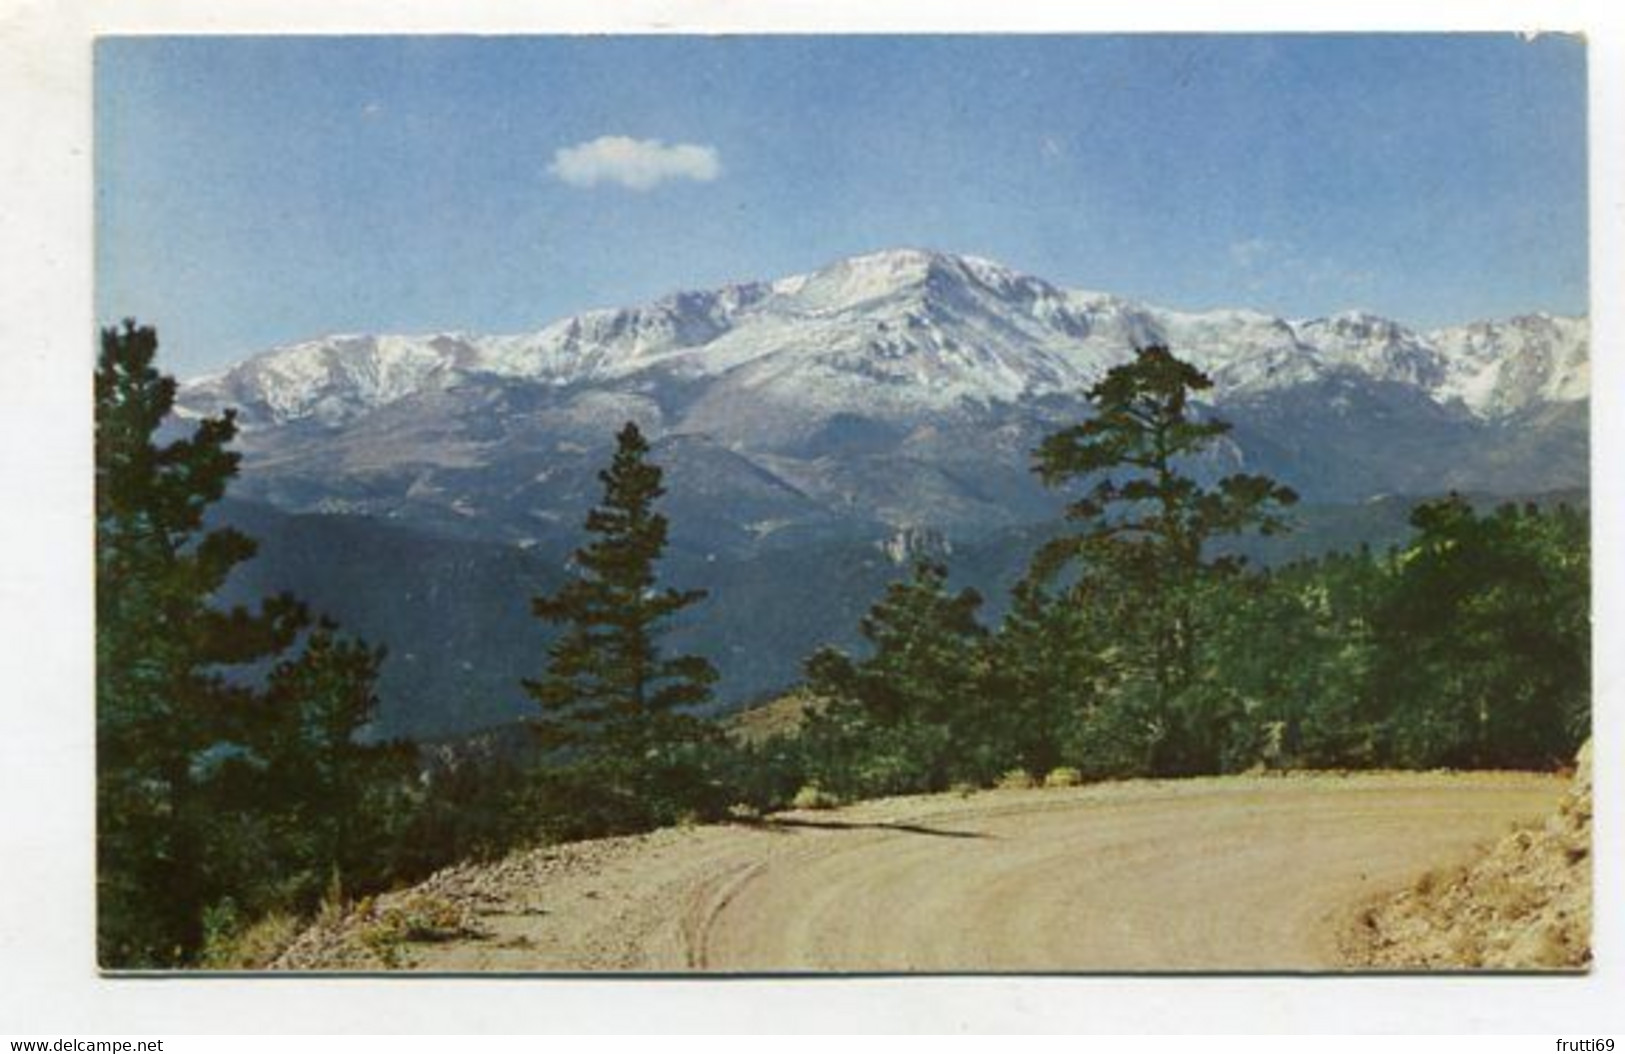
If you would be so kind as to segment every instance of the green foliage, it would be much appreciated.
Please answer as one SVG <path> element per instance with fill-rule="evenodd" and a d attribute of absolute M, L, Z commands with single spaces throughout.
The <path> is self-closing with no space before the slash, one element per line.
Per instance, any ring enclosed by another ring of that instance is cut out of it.
<path fill-rule="evenodd" d="M 413 966 L 410 944 L 439 942 L 480 935 L 469 912 L 442 897 L 418 892 L 384 906 L 369 899 L 359 906 L 357 913 L 366 919 L 359 932 L 360 941 L 386 969 L 405 969 Z"/>
<path fill-rule="evenodd" d="M 671 616 L 704 598 L 704 592 L 657 589 L 656 565 L 666 546 L 668 525 L 653 505 L 664 493 L 661 470 L 646 460 L 650 448 L 635 424 L 628 422 L 619 434 L 611 466 L 600 474 L 605 494 L 584 525 L 594 539 L 574 553 L 579 575 L 555 594 L 533 598 L 535 616 L 564 628 L 549 650 L 545 676 L 523 683 L 544 713 L 534 725 L 543 744 L 566 760 L 540 779 L 539 798 L 546 829 L 553 834 L 609 833 L 669 822 L 683 814 L 720 815 L 728 797 L 707 770 L 708 747 L 721 737 L 712 725 L 680 712 L 706 702 L 718 674 L 708 661 L 698 656 L 661 657 L 657 639 Z"/>
<path fill-rule="evenodd" d="M 534 597 L 532 608 L 537 617 L 566 629 L 550 650 L 546 676 L 523 683 L 548 716 L 537 724 L 554 745 L 594 744 L 623 737 L 633 746 L 648 729 L 646 715 L 705 703 L 717 674 L 707 661 L 695 657 L 661 658 L 656 643 L 663 621 L 704 597 L 704 591 L 656 590 L 656 565 L 667 543 L 667 519 L 654 511 L 654 502 L 664 494 L 660 469 L 645 460 L 650 448 L 635 424 L 629 422 L 617 436 L 617 449 L 610 467 L 599 475 L 605 489 L 603 500 L 587 517 L 585 530 L 598 537 L 573 555 L 581 574 L 554 595 Z"/>
<path fill-rule="evenodd" d="M 1367 552 L 1334 554 L 1235 582 L 1209 597 L 1204 667 L 1240 701 L 1222 768 L 1235 769 L 1255 764 L 1318 767 L 1553 767 L 1571 757 L 1589 728 L 1589 567 L 1585 517 L 1566 507 L 1507 506 L 1481 515 L 1459 496 L 1419 505 L 1412 516 L 1417 535 L 1410 544 L 1381 558 Z"/>
<path fill-rule="evenodd" d="M 220 826 L 211 800 L 220 759 L 240 749 L 254 700 L 250 691 L 223 678 L 220 668 L 273 656 L 292 644 L 305 621 L 304 611 L 288 597 L 267 601 L 259 611 L 217 609 L 210 601 L 233 568 L 254 553 L 253 541 L 232 530 L 204 531 L 203 516 L 236 471 L 237 456 L 226 449 L 236 429 L 230 414 L 201 421 L 191 436 L 160 445 L 152 440 L 174 405 L 175 383 L 154 368 L 158 340 L 154 331 L 128 323 L 120 330 L 104 330 L 96 379 L 98 889 L 100 961 L 109 966 L 163 966 L 186 962 L 203 943 L 202 910 L 227 892 L 211 843 Z"/>
<path fill-rule="evenodd" d="M 397 750 L 359 747 L 352 737 L 371 715 L 377 654 L 344 640 L 325 622 L 312 629 L 304 607 L 288 596 L 271 597 L 256 608 L 221 608 L 214 598 L 234 568 L 254 555 L 254 541 L 232 529 L 206 530 L 203 518 L 237 470 L 232 415 L 203 419 L 184 438 L 157 441 L 174 406 L 175 382 L 156 369 L 157 337 L 153 329 L 130 324 L 103 332 L 95 386 L 96 465 L 98 942 L 101 962 L 110 967 L 165 967 L 194 963 L 208 940 L 265 911 L 308 901 L 334 868 L 365 867 L 375 848 L 369 799 L 380 782 L 404 777 Z M 272 664 L 268 682 L 258 683 L 251 670 Z"/>
<path fill-rule="evenodd" d="M 947 568 L 938 561 L 924 560 L 915 563 L 910 580 L 893 583 L 862 621 L 860 631 L 872 649 L 872 656 L 860 662 L 830 648 L 819 652 L 808 661 L 808 686 L 815 695 L 834 701 L 834 705 L 856 707 L 866 721 L 885 727 L 920 721 L 948 724 L 967 703 L 965 670 L 975 663 L 987 632 L 975 619 L 983 599 L 969 588 L 951 596 L 947 591 Z"/>
<path fill-rule="evenodd" d="M 1082 713 L 1063 726 L 1060 753 L 1089 780 L 1119 779 L 1153 774 L 1153 753 L 1164 736 L 1165 728 L 1155 686 L 1144 680 L 1129 680 L 1117 685 L 1101 704 Z"/>
<path fill-rule="evenodd" d="M 1308 766 L 1318 768 L 1368 767 L 1379 760 L 1372 674 L 1376 646 L 1372 631 L 1375 608 L 1388 589 L 1389 576 L 1384 564 L 1363 550 L 1353 554 L 1332 554 L 1240 580 L 1208 597 L 1208 664 L 1239 699 L 1243 710 L 1230 744 L 1224 768 Z"/>
<path fill-rule="evenodd" d="M 1258 574 L 1219 550 L 1241 532 L 1278 533 L 1294 492 L 1262 476 L 1232 475 L 1204 485 L 1194 474 L 1228 425 L 1198 416 L 1190 399 L 1210 382 L 1162 348 L 1147 348 L 1092 389 L 1097 415 L 1044 441 L 1036 466 L 1047 483 L 1082 480 L 1088 488 L 1068 509 L 1076 530 L 1041 547 L 1000 628 L 990 635 L 974 619 L 980 597 L 946 593 L 946 569 L 929 563 L 890 589 L 861 625 L 874 654 L 860 661 L 826 648 L 807 662 L 808 686 L 829 704 L 769 760 L 846 798 L 991 784 L 1009 770 L 1075 772 L 1078 779 L 1192 775 L 1289 767 L 1458 766 L 1552 767 L 1570 757 L 1589 729 L 1588 542 L 1584 515 L 1565 508 L 1506 507 L 1482 516 L 1459 498 L 1421 504 L 1413 514 L 1413 543 L 1387 555 L 1336 553 Z"/>
<path fill-rule="evenodd" d="M 1587 525 L 1584 516 L 1564 506 L 1546 514 L 1533 506 L 1506 505 L 1481 517 L 1460 497 L 1419 505 L 1411 520 L 1419 532 L 1416 541 L 1400 554 L 1394 587 L 1375 617 L 1379 655 L 1374 677 L 1391 695 L 1388 729 L 1397 761 L 1410 766 L 1545 767 L 1568 760 L 1589 732 L 1589 567 Z"/>
<path fill-rule="evenodd" d="M 1036 788 L 1039 784 L 1033 775 L 1023 767 L 1008 770 L 1000 775 L 995 782 L 996 789 L 1005 790 L 1028 790 Z"/>
<path fill-rule="evenodd" d="M 996 632 L 980 623 L 981 595 L 951 588 L 944 564 L 921 560 L 863 618 L 864 655 L 822 649 L 806 661 L 807 718 L 799 731 L 735 744 L 688 710 L 706 701 L 717 674 L 702 657 L 663 657 L 657 642 L 670 620 L 705 594 L 659 588 L 656 568 L 667 541 L 661 474 L 634 424 L 623 428 L 570 583 L 532 602 L 537 617 L 562 627 L 542 677 L 524 684 L 539 705 L 537 766 L 449 749 L 425 766 L 405 744 L 366 744 L 382 652 L 346 638 L 285 595 L 251 609 L 219 607 L 217 591 L 256 547 L 239 531 L 205 529 L 204 518 L 237 469 L 230 413 L 163 444 L 156 440 L 173 407 L 174 383 L 155 369 L 156 335 L 130 324 L 104 334 L 96 384 L 98 890 L 100 958 L 113 967 L 261 965 L 290 939 L 298 912 L 423 876 L 453 860 L 494 856 L 537 839 L 564 840 L 893 794 L 992 786 L 1072 786 L 1087 780 L 1299 767 L 1549 767 L 1565 762 L 1590 731 L 1589 537 L 1583 512 L 1509 505 L 1484 515 L 1457 497 L 1416 507 L 1412 542 L 1383 556 L 1361 549 L 1253 574 L 1216 548 L 1242 532 L 1276 533 L 1294 493 L 1264 477 L 1235 474 L 1205 485 L 1194 473 L 1229 426 L 1197 414 L 1190 399 L 1210 382 L 1162 348 L 1147 348 L 1091 390 L 1097 415 L 1046 440 L 1036 455 L 1045 482 L 1088 487 L 1068 509 L 1075 530 L 1040 548 Z M 468 932 L 468 920 L 422 898 L 368 915 L 368 944 L 386 965 L 407 965 L 410 943 Z"/>
<path fill-rule="evenodd" d="M 535 820 L 535 799 L 531 776 L 526 766 L 504 759 L 460 756 L 436 759 L 426 766 L 422 788 L 414 790 L 405 802 L 387 811 L 404 819 L 385 851 L 380 867 L 396 881 L 409 881 L 423 877 L 448 864 L 470 859 L 487 860 L 540 839 L 544 833 Z"/>
<path fill-rule="evenodd" d="M 982 689 L 998 706 L 989 708 L 981 732 L 998 764 L 1019 766 L 1033 772 L 1049 771 L 1060 763 L 1066 739 L 1099 708 L 1110 689 L 1113 651 L 1110 632 L 1086 597 L 1089 586 L 1083 583 L 1056 597 L 1031 580 L 1016 585 L 1009 612 L 991 641 L 989 668 Z"/>
<path fill-rule="evenodd" d="M 861 623 L 860 630 L 873 652 L 861 661 L 833 649 L 824 649 L 807 660 L 808 689 L 828 704 L 809 719 L 803 735 L 808 773 L 820 784 L 847 798 L 943 789 L 956 778 L 990 778 L 1005 761 L 989 757 L 983 727 L 990 709 L 978 685 L 985 662 L 987 632 L 975 619 L 982 598 L 972 589 L 949 594 L 945 565 L 925 559 L 915 564 L 910 579 L 893 583 Z"/>
<path fill-rule="evenodd" d="M 1212 385 L 1206 376 L 1159 345 L 1139 349 L 1134 360 L 1111 370 L 1088 394 L 1096 413 L 1089 420 L 1048 437 L 1036 452 L 1036 472 L 1051 487 L 1087 479 L 1089 488 L 1066 511 L 1078 529 L 1044 545 L 1035 556 L 1029 579 L 1045 584 L 1069 569 L 1079 578 L 1073 596 L 1087 606 L 1086 618 L 1105 628 L 1114 682 L 1133 697 L 1134 715 L 1124 723 L 1082 713 L 1089 736 L 1133 733 L 1112 751 L 1133 749 L 1132 740 L 1148 735 L 1149 764 L 1154 772 L 1175 774 L 1206 770 L 1217 763 L 1216 726 L 1234 701 L 1206 680 L 1199 664 L 1204 628 L 1198 617 L 1202 595 L 1241 568 L 1238 557 L 1210 553 L 1212 540 L 1252 530 L 1268 535 L 1286 528 L 1278 510 L 1297 501 L 1295 492 L 1265 477 L 1235 473 L 1206 486 L 1188 473 L 1190 464 L 1208 453 L 1230 425 L 1197 414 L 1191 398 Z"/>
<path fill-rule="evenodd" d="M 805 742 L 797 733 L 778 734 L 757 743 L 721 742 L 714 746 L 709 767 L 719 785 L 729 790 L 732 800 L 727 811 L 731 816 L 741 812 L 759 815 L 787 804 L 808 781 Z"/>
<path fill-rule="evenodd" d="M 255 791 L 261 809 L 274 809 L 284 862 L 294 880 L 290 901 L 302 907 L 315 903 L 334 874 L 355 889 L 377 888 L 394 877 L 389 861 L 391 847 L 409 821 L 416 797 L 411 785 L 417 771 L 415 752 L 408 744 L 364 744 L 360 738 L 378 708 L 374 688 L 383 652 L 338 636 L 337 627 L 324 619 L 311 631 L 298 655 L 277 664 L 269 674 L 262 704 L 264 723 L 258 738 L 262 766 Z"/>
<path fill-rule="evenodd" d="M 798 789 L 790 802 L 792 808 L 800 810 L 823 810 L 835 808 L 840 804 L 839 799 L 815 783 L 809 783 Z"/>
<path fill-rule="evenodd" d="M 206 910 L 204 917 L 205 944 L 197 965 L 204 969 L 226 971 L 255 971 L 268 969 L 278 956 L 292 945 L 304 928 L 304 919 L 287 911 L 274 909 L 258 920 L 250 921 L 243 918 L 230 898 Z"/>

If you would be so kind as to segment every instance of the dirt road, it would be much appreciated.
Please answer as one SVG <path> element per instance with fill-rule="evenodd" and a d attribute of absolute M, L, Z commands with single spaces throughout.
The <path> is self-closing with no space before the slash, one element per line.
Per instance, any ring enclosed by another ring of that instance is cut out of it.
<path fill-rule="evenodd" d="M 1535 821 L 1554 807 L 1565 786 L 1560 779 L 1523 775 L 1385 774 L 1142 782 L 1063 790 L 1011 791 L 887 800 L 829 812 L 789 814 L 767 824 L 675 830 L 521 854 L 493 866 L 455 869 L 400 897 L 468 907 L 476 937 L 410 944 L 398 961 L 413 968 L 440 971 L 1113 971 L 1320 970 L 1340 967 L 1336 938 L 1366 902 L 1405 885 L 1430 868 L 1464 861 L 1515 823 Z M 363 919 L 288 956 L 288 967 L 366 967 Z"/>

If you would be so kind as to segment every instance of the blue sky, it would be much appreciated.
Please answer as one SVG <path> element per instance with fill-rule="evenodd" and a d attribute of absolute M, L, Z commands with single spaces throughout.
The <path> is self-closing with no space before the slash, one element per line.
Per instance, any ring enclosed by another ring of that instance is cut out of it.
<path fill-rule="evenodd" d="M 1175 307 L 1247 306 L 1295 317 L 1363 307 L 1422 327 L 1535 310 L 1586 311 L 1585 65 L 1582 45 L 1561 36 L 1260 36 L 107 38 L 96 51 L 97 312 L 103 324 L 128 315 L 158 325 L 169 370 L 192 376 L 279 343 L 335 331 L 524 331 L 584 308 L 635 304 L 680 289 L 797 273 L 849 254 L 906 245 L 985 255 L 1067 286 L 1112 291 Z"/>

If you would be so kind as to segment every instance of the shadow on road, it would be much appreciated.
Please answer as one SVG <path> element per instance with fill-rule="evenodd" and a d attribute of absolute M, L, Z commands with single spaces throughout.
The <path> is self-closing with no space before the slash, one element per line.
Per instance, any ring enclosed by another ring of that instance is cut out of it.
<path fill-rule="evenodd" d="M 785 829 L 807 828 L 823 830 L 879 830 L 946 838 L 963 839 L 986 839 L 995 837 L 989 834 L 977 832 L 956 831 L 913 824 L 886 822 L 845 822 L 833 820 L 824 821 L 804 819 L 773 818 L 748 822 L 750 826 L 765 830 L 776 830 L 782 833 L 790 833 Z"/>

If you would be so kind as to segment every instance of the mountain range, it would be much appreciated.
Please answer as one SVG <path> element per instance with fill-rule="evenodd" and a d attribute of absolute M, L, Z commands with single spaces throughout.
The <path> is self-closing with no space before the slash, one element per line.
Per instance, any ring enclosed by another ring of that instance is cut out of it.
<path fill-rule="evenodd" d="M 983 259 L 903 249 L 846 259 L 811 274 L 674 295 L 642 307 L 586 312 L 523 335 L 338 335 L 273 349 L 181 387 L 179 417 L 238 409 L 244 464 L 232 507 L 270 536 L 252 584 L 310 583 L 310 532 L 353 535 L 429 540 L 486 568 L 522 558 L 538 582 L 562 574 L 617 428 L 636 419 L 666 472 L 673 566 L 712 589 L 710 629 L 679 629 L 723 667 L 725 696 L 736 699 L 787 683 L 809 643 L 849 639 L 856 618 L 901 560 L 922 547 L 974 553 L 989 589 L 1024 557 L 1004 553 L 1055 520 L 1066 496 L 1042 488 L 1029 466 L 1041 437 L 1087 416 L 1087 389 L 1144 344 L 1164 343 L 1213 378 L 1203 406 L 1235 426 L 1199 472 L 1258 471 L 1277 477 L 1320 506 L 1455 490 L 1518 496 L 1588 485 L 1589 340 L 1586 319 L 1536 314 L 1422 332 L 1364 312 L 1290 320 L 1246 310 L 1177 311 L 1103 293 L 1068 290 Z M 526 645 L 531 666 L 509 671 L 530 628 L 525 595 L 485 628 L 512 645 L 464 661 L 490 664 L 490 687 L 458 713 L 418 697 L 385 715 L 392 730 L 443 730 L 522 709 L 511 682 L 535 672 L 542 644 Z M 436 602 L 424 588 L 383 642 L 393 646 L 470 615 L 465 589 L 456 605 Z M 424 564 L 379 568 L 350 589 L 378 593 L 423 572 Z M 798 615 L 773 641 L 763 637 L 774 597 Z M 282 541 L 300 535 L 305 573 L 290 571 Z M 832 562 L 873 573 L 819 573 Z"/>

